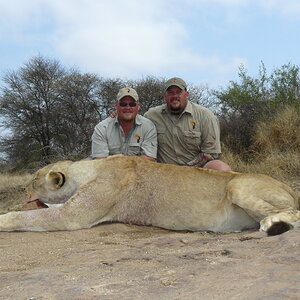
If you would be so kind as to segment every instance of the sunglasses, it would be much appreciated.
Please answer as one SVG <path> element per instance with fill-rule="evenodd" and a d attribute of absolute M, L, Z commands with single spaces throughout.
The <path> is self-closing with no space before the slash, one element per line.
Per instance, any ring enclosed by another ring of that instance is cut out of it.
<path fill-rule="evenodd" d="M 137 103 L 135 102 L 126 103 L 124 102 L 120 102 L 119 105 L 120 107 L 124 107 L 128 106 L 133 107 L 137 106 Z"/>

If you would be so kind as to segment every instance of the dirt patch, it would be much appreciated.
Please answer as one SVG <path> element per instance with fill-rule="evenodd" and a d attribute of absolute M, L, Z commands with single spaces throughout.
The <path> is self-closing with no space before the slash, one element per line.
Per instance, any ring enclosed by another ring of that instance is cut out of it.
<path fill-rule="evenodd" d="M 291 231 L 279 236 L 267 237 L 262 233 L 255 231 L 248 231 L 240 233 L 220 234 L 176 232 L 150 227 L 133 226 L 122 224 L 105 224 L 86 230 L 67 232 L 53 232 L 37 233 L 25 232 L 1 233 L 0 299 L 206 299 L 299 299 L 300 291 L 299 285 L 300 277 L 300 249 L 299 230 Z"/>
<path fill-rule="evenodd" d="M 0 270 L 0 299 L 24 299 L 28 300 L 49 299 L 120 299 L 124 300 L 129 299 L 141 300 L 150 299 L 270 299 L 299 299 L 300 291 L 300 248 L 299 229 L 287 232 L 279 236 L 269 237 L 255 230 L 238 233 L 219 234 L 207 233 L 175 232 L 152 227 L 147 227 L 119 224 L 105 224 L 90 229 L 74 231 L 34 233 L 34 232 L 0 232 L 0 249 L 1 253 Z M 17 208 L 19 199 L 12 202 L 0 201 L 0 211 L 8 210 L 9 204 Z"/>

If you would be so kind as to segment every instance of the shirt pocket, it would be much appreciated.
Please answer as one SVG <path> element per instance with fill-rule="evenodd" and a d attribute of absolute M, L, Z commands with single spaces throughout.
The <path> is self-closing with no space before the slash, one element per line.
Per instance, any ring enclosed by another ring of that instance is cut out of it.
<path fill-rule="evenodd" d="M 141 151 L 140 143 L 130 143 L 130 145 L 128 147 L 128 155 L 140 155 Z"/>
<path fill-rule="evenodd" d="M 157 132 L 157 140 L 158 144 L 164 144 L 166 143 L 166 139 L 165 137 L 166 133 L 166 129 L 162 128 L 156 128 Z"/>
<path fill-rule="evenodd" d="M 200 147 L 200 140 L 201 134 L 200 132 L 192 131 L 185 131 L 183 132 L 184 136 L 184 140 L 187 145 L 190 145 Z"/>

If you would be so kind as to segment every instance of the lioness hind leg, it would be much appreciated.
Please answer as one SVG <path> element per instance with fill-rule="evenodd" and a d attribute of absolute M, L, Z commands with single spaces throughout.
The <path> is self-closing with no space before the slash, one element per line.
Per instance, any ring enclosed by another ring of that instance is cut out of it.
<path fill-rule="evenodd" d="M 260 231 L 265 231 L 269 235 L 275 235 L 280 234 L 289 230 L 293 228 L 300 228 L 300 211 L 296 210 L 288 210 L 290 211 L 285 211 L 265 217 L 260 223 Z"/>
<path fill-rule="evenodd" d="M 270 235 L 280 234 L 292 228 L 299 227 L 297 222 L 300 222 L 300 213 L 298 210 L 297 199 L 279 185 L 269 184 L 261 180 L 251 180 L 251 176 L 237 180 L 233 180 L 228 186 L 228 195 L 233 203 L 244 209 L 251 217 L 261 224 L 260 230 L 265 231 Z"/>

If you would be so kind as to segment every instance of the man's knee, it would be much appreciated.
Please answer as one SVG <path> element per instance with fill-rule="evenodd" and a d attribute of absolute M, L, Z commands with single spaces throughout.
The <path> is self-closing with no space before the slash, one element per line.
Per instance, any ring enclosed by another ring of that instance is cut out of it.
<path fill-rule="evenodd" d="M 203 168 L 216 170 L 221 171 L 231 171 L 231 169 L 229 165 L 224 162 L 220 160 L 214 160 L 207 162 Z"/>

